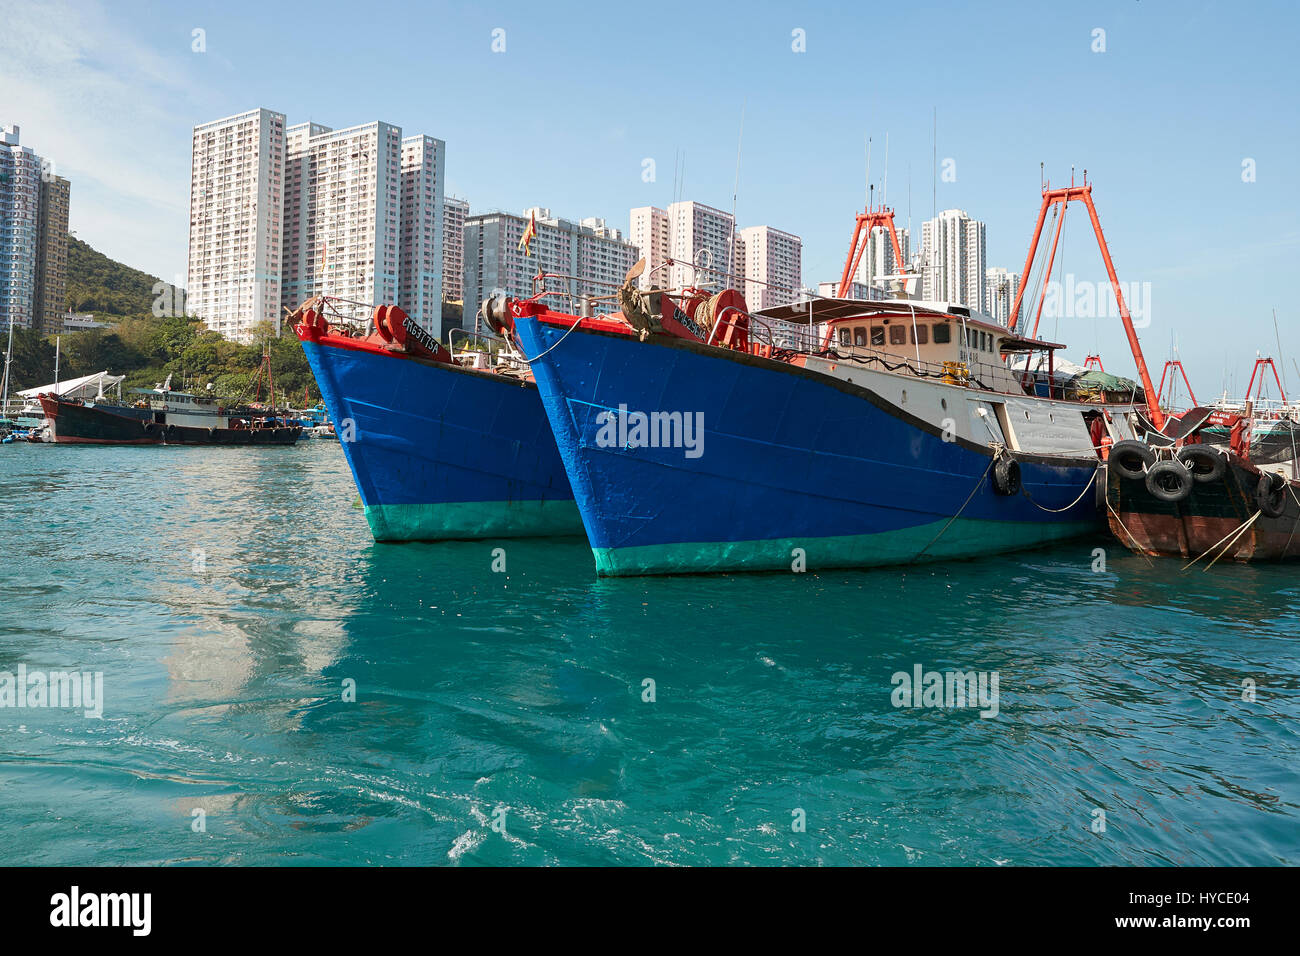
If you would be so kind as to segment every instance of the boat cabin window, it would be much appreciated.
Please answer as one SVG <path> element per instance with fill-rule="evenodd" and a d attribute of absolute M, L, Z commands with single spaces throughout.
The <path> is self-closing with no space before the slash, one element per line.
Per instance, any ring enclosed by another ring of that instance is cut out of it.
<path fill-rule="evenodd" d="M 870 339 L 873 346 L 885 345 L 885 334 L 883 326 L 872 326 Z"/>
<path fill-rule="evenodd" d="M 928 325 L 920 324 L 912 327 L 912 340 L 913 344 L 922 345 L 928 344 Z"/>
<path fill-rule="evenodd" d="M 907 344 L 907 327 L 902 325 L 892 325 L 889 330 L 890 345 L 903 345 Z"/>
<path fill-rule="evenodd" d="M 839 344 L 846 346 L 850 346 L 852 343 L 852 337 L 853 335 L 851 327 L 843 326 L 839 330 Z"/>
<path fill-rule="evenodd" d="M 951 342 L 951 330 L 949 326 L 945 321 L 939 323 L 935 323 L 933 328 L 935 344 L 947 344 Z"/>
<path fill-rule="evenodd" d="M 866 327 L 859 326 L 854 328 L 854 344 L 857 346 L 867 346 L 866 333 Z"/>

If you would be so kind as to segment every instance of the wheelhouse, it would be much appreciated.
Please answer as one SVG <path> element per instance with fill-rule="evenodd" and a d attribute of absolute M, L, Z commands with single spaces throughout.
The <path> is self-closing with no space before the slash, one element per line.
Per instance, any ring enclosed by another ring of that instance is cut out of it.
<path fill-rule="evenodd" d="M 1053 353 L 1064 346 L 1019 336 L 1001 325 L 960 306 L 943 306 L 906 300 L 865 301 L 842 299 L 820 299 L 758 312 L 758 317 L 790 326 L 803 320 L 809 330 L 807 337 L 816 339 L 816 350 L 899 373 L 944 380 L 952 384 L 967 384 L 990 391 L 1018 394 L 1034 391 L 1032 378 L 1008 363 L 1007 358 L 1037 352 L 1047 353 L 1050 368 Z"/>

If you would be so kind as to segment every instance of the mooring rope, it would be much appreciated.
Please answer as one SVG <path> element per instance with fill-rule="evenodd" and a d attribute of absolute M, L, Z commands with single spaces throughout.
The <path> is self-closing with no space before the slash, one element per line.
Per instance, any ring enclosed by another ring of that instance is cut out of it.
<path fill-rule="evenodd" d="M 1021 483 L 1021 492 L 1034 506 L 1045 512 L 1052 513 L 1061 513 L 1069 510 L 1082 501 L 1084 497 L 1095 482 L 1100 471 L 1100 468 L 1095 468 L 1088 482 L 1083 490 L 1077 498 L 1068 505 L 1059 509 L 1052 509 L 1041 505 L 1030 496 L 1024 483 Z"/>
<path fill-rule="evenodd" d="M 1286 544 L 1280 557 L 1285 557 L 1297 529 L 1300 525 L 1300 512 L 1298 512 L 1287 540 Z M 1287 488 L 1300 509 L 1300 497 L 1297 497 L 1293 482 L 1287 481 Z M 1294 473 L 1295 461 L 1293 457 L 1292 469 Z"/>
<path fill-rule="evenodd" d="M 521 361 L 530 366 L 534 362 L 539 360 L 544 357 L 557 347 L 575 330 L 580 326 L 581 320 L 573 323 L 567 331 L 551 346 L 538 355 L 531 358 L 521 358 Z"/>
<path fill-rule="evenodd" d="M 1297 453 L 1295 435 L 1295 427 L 1293 422 L 1287 421 L 1286 423 L 1291 442 L 1293 455 L 1291 461 L 1291 474 L 1295 476 Z M 1298 513 L 1280 557 L 1285 557 L 1297 529 L 1300 525 L 1300 513 Z M 1292 481 L 1288 480 L 1287 487 L 1296 503 L 1300 507 L 1300 497 L 1297 497 Z"/>
<path fill-rule="evenodd" d="M 975 496 L 983 482 L 998 460 L 998 456 L 992 456 L 985 470 L 978 480 L 962 506 L 947 522 L 937 535 L 910 560 L 909 564 L 915 563 L 936 543 L 961 514 Z"/>
<path fill-rule="evenodd" d="M 1114 516 L 1116 521 L 1132 542 L 1135 547 L 1137 553 L 1147 562 L 1149 566 L 1154 567 L 1154 563 L 1133 534 L 1126 526 L 1120 516 L 1111 505 L 1109 499 L 1108 495 L 1106 501 L 1109 512 Z"/>
<path fill-rule="evenodd" d="M 1202 554 L 1184 566 L 1181 570 L 1185 571 L 1189 569 L 1196 563 L 1209 554 L 1217 547 L 1230 537 L 1233 538 L 1224 547 L 1220 554 L 1202 571 L 1208 571 L 1228 550 L 1236 541 L 1261 515 L 1263 511 L 1258 511 L 1236 529 L 1230 532 L 1213 544 Z"/>

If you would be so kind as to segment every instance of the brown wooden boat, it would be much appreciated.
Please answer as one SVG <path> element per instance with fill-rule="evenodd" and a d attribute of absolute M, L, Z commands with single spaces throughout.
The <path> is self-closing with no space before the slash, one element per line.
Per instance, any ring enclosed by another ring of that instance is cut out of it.
<path fill-rule="evenodd" d="M 1243 416 L 1198 408 L 1185 413 L 1163 432 L 1150 435 L 1157 443 L 1123 441 L 1111 448 L 1105 468 L 1106 511 L 1110 529 L 1122 544 L 1140 553 L 1198 559 L 1208 556 L 1211 564 L 1223 558 L 1238 561 L 1271 560 L 1300 557 L 1300 484 L 1294 477 L 1296 439 L 1252 452 L 1250 438 L 1252 420 Z"/>

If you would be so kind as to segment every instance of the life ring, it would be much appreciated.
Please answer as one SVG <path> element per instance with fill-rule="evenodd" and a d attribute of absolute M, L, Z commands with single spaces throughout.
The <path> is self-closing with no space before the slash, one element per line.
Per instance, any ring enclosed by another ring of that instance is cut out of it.
<path fill-rule="evenodd" d="M 1001 496 L 1011 496 L 1017 494 L 1021 489 L 1021 466 L 1016 459 L 1008 455 L 998 457 L 993 470 L 993 482 L 995 491 Z"/>
<path fill-rule="evenodd" d="M 1261 513 L 1265 516 L 1271 518 L 1281 517 L 1285 510 L 1286 500 L 1287 482 L 1280 474 L 1272 473 L 1262 473 L 1256 489 L 1256 502 Z"/>
<path fill-rule="evenodd" d="M 1156 462 L 1155 452 L 1143 442 L 1132 440 L 1122 440 L 1111 447 L 1108 460 L 1122 477 L 1134 480 L 1143 479 L 1147 472 Z"/>
<path fill-rule="evenodd" d="M 1194 481 L 1201 483 L 1209 483 L 1219 480 L 1226 473 L 1227 463 L 1222 453 L 1213 446 L 1201 445 L 1187 445 L 1178 451 L 1176 457 L 1191 471 Z"/>
<path fill-rule="evenodd" d="M 1184 500 L 1191 493 L 1193 482 L 1192 474 L 1187 466 L 1176 460 L 1165 460 L 1154 463 L 1148 470 L 1145 477 L 1145 486 L 1152 496 L 1167 503 L 1174 503 Z"/>

